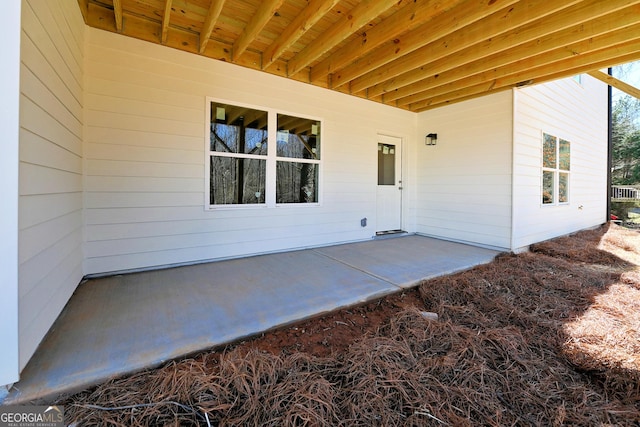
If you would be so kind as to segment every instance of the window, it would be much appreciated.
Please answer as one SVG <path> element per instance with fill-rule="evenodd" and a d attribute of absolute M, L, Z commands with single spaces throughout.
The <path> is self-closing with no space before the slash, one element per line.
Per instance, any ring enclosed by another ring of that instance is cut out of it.
<path fill-rule="evenodd" d="M 279 114 L 277 114 L 277 140 L 276 199 L 277 203 L 314 203 L 318 201 L 318 177 L 320 158 L 320 126 L 318 122 L 312 120 Z"/>
<path fill-rule="evenodd" d="M 265 204 L 266 164 L 268 133 L 267 112 L 217 103 L 211 103 L 211 115 L 209 140 L 210 146 L 210 172 L 209 201 L 210 205 L 249 204 Z"/>
<path fill-rule="evenodd" d="M 543 137 L 542 176 L 542 203 L 546 205 L 569 203 L 569 198 L 570 155 L 570 142 L 566 140 L 558 138 L 544 132 Z"/>
<path fill-rule="evenodd" d="M 271 111 L 233 105 L 209 100 L 207 104 L 209 121 L 207 136 L 207 186 L 209 208 L 247 205 L 272 207 L 281 204 L 313 204 L 319 202 L 320 148 L 321 121 L 278 113 Z"/>

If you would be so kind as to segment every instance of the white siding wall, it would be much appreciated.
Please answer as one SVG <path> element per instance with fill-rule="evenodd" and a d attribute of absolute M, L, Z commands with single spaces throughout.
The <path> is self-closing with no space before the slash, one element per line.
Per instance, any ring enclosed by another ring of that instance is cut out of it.
<path fill-rule="evenodd" d="M 510 248 L 511 207 L 512 125 L 512 95 L 510 91 L 496 94 L 424 112 L 418 115 L 418 139 L 422 139 L 415 147 L 417 174 L 416 230 L 421 233 L 442 238 L 501 248 Z M 438 133 L 437 146 L 424 146 L 424 136 L 429 133 Z"/>
<path fill-rule="evenodd" d="M 412 113 L 187 53 L 94 29 L 87 29 L 88 38 L 86 70 L 85 116 L 86 164 L 86 250 L 85 273 L 91 274 L 231 257 L 344 241 L 367 239 L 374 234 L 377 147 L 376 134 L 381 132 L 404 136 L 406 146 L 410 145 L 416 118 Z M 284 112 L 325 119 L 322 137 L 322 205 L 317 207 L 304 206 L 204 211 L 204 160 L 205 100 L 208 96 L 239 103 L 278 109 Z M 359 220 L 364 217 L 370 218 L 368 227 L 361 229 Z"/>
<path fill-rule="evenodd" d="M 22 25 L 20 86 L 19 245 L 19 319 L 20 365 L 22 369 L 82 278 L 83 247 L 82 186 L 82 156 L 83 42 L 85 27 L 77 2 L 72 0 L 46 1 L 35 0 L 22 3 Z"/>
<path fill-rule="evenodd" d="M 514 162 L 514 223 L 513 250 L 533 243 L 606 222 L 607 130 L 607 86 L 585 74 L 582 85 L 571 79 L 566 79 L 542 85 L 533 86 L 515 91 Z M 571 142 L 570 204 L 546 207 L 541 204 L 542 135 L 543 131 Z"/>

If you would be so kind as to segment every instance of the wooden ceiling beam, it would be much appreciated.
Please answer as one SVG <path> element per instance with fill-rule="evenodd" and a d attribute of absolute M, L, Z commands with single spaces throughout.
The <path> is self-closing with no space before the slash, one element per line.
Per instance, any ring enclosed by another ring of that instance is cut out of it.
<path fill-rule="evenodd" d="M 85 23 L 85 25 L 88 21 L 88 8 L 89 8 L 88 4 L 88 0 L 78 0 L 78 4 Z"/>
<path fill-rule="evenodd" d="M 357 78 L 382 67 L 430 43 L 465 27 L 519 1 L 517 0 L 505 0 L 501 1 L 483 0 L 466 0 L 456 6 L 441 14 L 431 22 L 423 25 L 415 30 L 386 43 L 382 46 L 333 74 L 332 79 L 332 88 L 337 88 L 350 82 Z M 351 90 L 352 93 L 359 92 Z"/>
<path fill-rule="evenodd" d="M 601 69 L 616 66 L 633 62 L 640 61 L 640 39 L 630 41 L 613 49 L 619 56 L 612 55 L 611 49 L 594 53 L 591 57 L 591 62 L 578 65 L 574 68 L 557 70 L 552 73 L 541 75 L 535 80 L 534 84 L 537 84 L 560 79 L 580 74 L 587 73 L 595 69 Z"/>
<path fill-rule="evenodd" d="M 288 66 L 288 75 L 292 76 L 296 74 L 322 55 L 336 46 L 371 21 L 393 6 L 397 4 L 398 0 L 363 0 L 349 12 L 343 15 L 340 20 L 327 31 L 310 43 L 300 52 L 289 61 Z"/>
<path fill-rule="evenodd" d="M 113 7 L 114 15 L 116 30 L 119 33 L 121 33 L 123 28 L 123 15 L 122 0 L 113 0 Z"/>
<path fill-rule="evenodd" d="M 409 109 L 417 112 L 436 107 L 440 104 L 445 104 L 459 98 L 485 95 L 492 91 L 502 90 L 519 86 L 522 82 L 537 84 L 568 77 L 578 74 L 587 72 L 592 70 L 634 61 L 640 59 L 640 33 L 636 33 L 636 39 L 626 41 L 620 44 L 589 52 L 581 53 L 577 55 L 570 55 L 564 59 L 539 66 L 532 66 L 529 62 L 516 69 L 512 69 L 504 75 L 494 79 L 483 78 L 481 83 L 473 84 L 472 80 L 464 84 L 451 85 L 450 90 L 438 95 L 434 92 L 430 94 L 425 94 L 426 98 L 421 101 L 410 104 Z"/>
<path fill-rule="evenodd" d="M 167 40 L 169 24 L 170 20 L 172 5 L 172 0 L 166 0 L 165 5 L 162 22 L 161 37 L 161 44 L 166 44 Z"/>
<path fill-rule="evenodd" d="M 589 75 L 609 85 L 638 99 L 640 99 L 640 89 L 637 88 L 622 81 L 599 70 L 594 70 L 587 73 Z"/>
<path fill-rule="evenodd" d="M 225 3 L 225 0 L 212 0 L 209 7 L 202 29 L 199 36 L 199 53 L 203 54 L 205 51 L 216 23 L 219 17 L 223 7 Z"/>
<path fill-rule="evenodd" d="M 387 79 L 368 88 L 368 95 L 374 96 L 389 92 L 420 80 L 426 75 L 437 75 L 454 68 L 512 48 L 521 44 L 543 37 L 554 32 L 593 18 L 594 13 L 602 12 L 602 0 L 591 0 L 584 2 L 551 2 L 538 0 L 527 9 L 515 5 L 509 20 L 496 20 L 496 14 L 467 29 L 473 34 L 485 35 L 484 39 L 478 40 L 471 44 L 455 43 L 454 46 L 465 48 L 453 52 L 449 47 L 451 42 L 439 41 L 417 51 L 393 64 L 393 68 L 387 67 L 383 70 L 363 77 L 352 83 L 352 91 L 362 90 L 363 86 L 369 86 L 376 79 Z M 610 10 L 616 10 L 612 4 L 628 6 L 633 0 L 613 0 L 606 5 L 612 5 Z M 491 35 L 483 28 L 492 28 Z M 429 59 L 427 64 L 425 57 Z"/>
<path fill-rule="evenodd" d="M 127 24 L 123 29 L 122 35 L 158 44 L 160 38 L 161 26 L 159 21 L 152 21 L 136 15 L 127 15 Z M 166 46 L 194 54 L 198 54 L 199 39 L 197 33 L 170 26 L 168 30 L 170 34 Z M 116 32 L 113 20 L 113 14 L 111 10 L 89 3 L 90 10 L 88 26 L 112 32 Z M 230 51 L 230 46 L 219 42 L 209 43 L 203 55 L 210 58 L 227 62 L 231 62 Z M 246 52 L 236 64 L 249 68 L 259 70 L 260 54 L 253 52 Z M 269 73 L 285 77 L 285 73 L 273 68 Z"/>
<path fill-rule="evenodd" d="M 233 45 L 232 54 L 232 61 L 235 62 L 244 53 L 247 48 L 255 39 L 282 4 L 284 0 L 263 0 L 249 22 L 242 31 L 240 35 Z"/>
<path fill-rule="evenodd" d="M 415 105 L 421 105 L 426 100 L 441 99 L 447 97 L 463 88 L 491 87 L 496 89 L 515 86 L 524 82 L 532 81 L 538 83 L 592 70 L 601 66 L 606 59 L 607 55 L 618 57 L 633 54 L 633 49 L 640 45 L 640 36 L 638 30 L 640 24 L 627 34 L 634 38 L 630 41 L 619 41 L 613 45 L 597 41 L 593 50 L 580 50 L 575 54 L 575 45 L 569 49 L 561 48 L 554 52 L 540 55 L 519 62 L 513 67 L 505 67 L 469 77 L 463 80 L 436 87 L 411 96 L 411 103 L 406 103 L 407 99 L 398 100 L 397 105 L 408 105 L 412 111 Z M 635 55 L 640 59 L 640 51 Z"/>
<path fill-rule="evenodd" d="M 241 0 L 76 0 L 88 25 L 212 58 L 323 87 L 332 86 L 333 90 L 400 108 L 417 111 L 515 87 L 522 82 L 538 83 L 582 72 L 606 78 L 595 69 L 640 59 L 640 0 L 568 0 L 564 1 L 532 0 L 252 0 L 253 9 Z M 310 28 L 320 35 L 309 42 Z M 279 9 L 288 19 L 273 16 Z M 334 26 L 330 24 L 336 16 L 341 16 Z M 291 58 L 289 64 L 281 58 Z M 124 26 L 124 12 L 128 22 Z"/>
<path fill-rule="evenodd" d="M 567 46 L 563 46 L 553 51 L 547 52 L 534 56 L 521 59 L 508 66 L 495 68 L 461 79 L 457 79 L 445 86 L 449 88 L 455 88 L 463 86 L 473 86 L 480 83 L 498 81 L 511 75 L 525 72 L 531 69 L 541 70 L 546 74 L 552 74 L 561 71 L 560 67 L 569 66 L 573 67 L 585 65 L 581 63 L 575 65 L 572 61 L 579 57 L 593 58 L 597 62 L 602 60 L 602 52 L 618 49 L 630 40 L 632 41 L 640 37 L 640 24 L 635 25 L 615 32 Z M 444 93 L 450 90 L 433 87 L 440 86 L 444 82 L 438 82 L 426 91 L 412 95 L 412 100 L 422 97 L 430 90 L 438 90 Z M 524 76 L 520 76 L 516 83 L 534 79 L 529 73 Z M 406 99 L 401 99 L 397 101 L 399 105 L 406 105 Z M 551 71 L 545 68 L 547 66 L 556 69 Z M 632 52 L 622 52 L 627 54 Z"/>
<path fill-rule="evenodd" d="M 386 93 L 383 97 L 386 102 L 398 99 L 398 105 L 404 105 L 413 102 L 414 97 L 419 93 L 430 89 L 436 86 L 443 85 L 491 70 L 497 70 L 512 66 L 517 66 L 530 57 L 534 57 L 539 61 L 552 62 L 556 55 L 563 59 L 567 54 L 567 50 L 562 47 L 573 46 L 578 53 L 603 43 L 607 45 L 620 43 L 620 37 L 631 35 L 633 30 L 629 31 L 625 27 L 637 21 L 634 15 L 640 13 L 640 4 L 622 10 L 590 22 L 576 25 L 517 46 L 509 50 L 497 52 L 488 57 L 464 64 L 455 57 L 446 57 L 434 64 L 439 69 L 437 73 L 426 71 L 421 75 L 415 71 L 407 73 L 408 78 L 404 81 L 416 80 L 416 82 Z M 613 39 L 600 37 L 608 34 L 615 34 Z M 465 58 L 473 59 L 473 48 Z M 622 27 L 619 34 L 611 31 L 618 27 Z M 432 69 L 431 64 L 422 68 Z"/>
<path fill-rule="evenodd" d="M 311 0 L 305 8 L 280 35 L 265 51 L 263 55 L 263 60 L 262 69 L 265 69 L 271 65 L 287 50 L 303 35 L 334 7 L 340 0 Z"/>
<path fill-rule="evenodd" d="M 441 0 L 417 0 L 402 8 L 384 21 L 363 33 L 362 37 L 355 39 L 313 67 L 310 76 L 312 82 L 326 77 L 331 73 L 348 65 L 389 40 L 394 40 L 397 36 L 412 30 L 429 21 L 459 3 L 464 0 L 456 0 L 445 2 Z"/>
<path fill-rule="evenodd" d="M 412 104 L 410 111 L 418 113 L 468 100 L 514 88 L 517 84 L 512 84 L 508 86 L 493 87 L 484 84 L 474 87 L 470 87 L 465 90 L 439 97 L 435 97 L 421 103 Z M 604 68 L 634 62 L 640 60 L 640 49 L 636 46 L 627 50 L 635 50 L 635 52 L 617 57 L 612 57 L 607 53 L 602 55 L 605 59 L 596 62 L 590 63 L 539 77 L 533 84 L 539 84 L 573 76 L 584 73 L 589 73 L 589 67 Z M 515 78 L 511 80 L 516 80 L 519 78 Z"/>

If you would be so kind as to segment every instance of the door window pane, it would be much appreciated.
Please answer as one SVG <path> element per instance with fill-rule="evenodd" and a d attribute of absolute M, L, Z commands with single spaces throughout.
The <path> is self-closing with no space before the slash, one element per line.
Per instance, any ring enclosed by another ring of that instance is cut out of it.
<path fill-rule="evenodd" d="M 378 185 L 395 185 L 395 145 L 378 143 Z"/>
<path fill-rule="evenodd" d="M 277 161 L 276 198 L 277 203 L 316 203 L 318 200 L 318 164 L 312 163 L 307 163 L 283 161 Z"/>
<path fill-rule="evenodd" d="M 543 183 L 542 204 L 549 204 L 553 203 L 554 195 L 554 172 L 544 171 L 543 174 Z"/>
<path fill-rule="evenodd" d="M 243 158 L 212 156 L 210 159 L 210 204 L 214 205 L 235 204 L 259 204 L 265 202 L 265 182 L 266 160 Z"/>

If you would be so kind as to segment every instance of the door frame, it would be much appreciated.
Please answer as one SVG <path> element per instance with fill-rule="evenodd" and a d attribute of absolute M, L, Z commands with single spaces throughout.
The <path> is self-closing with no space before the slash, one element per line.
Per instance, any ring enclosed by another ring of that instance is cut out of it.
<path fill-rule="evenodd" d="M 382 131 L 376 132 L 375 148 L 377 154 L 378 145 L 388 138 L 393 139 L 396 147 L 399 147 L 399 155 L 396 159 L 396 174 L 395 178 L 396 182 L 394 186 L 400 192 L 399 207 L 399 228 L 396 230 L 403 231 L 405 226 L 404 209 L 406 201 L 405 190 L 402 188 L 405 188 L 405 156 L 404 154 L 406 137 L 404 136 Z M 381 230 L 379 224 L 379 219 L 376 212 L 376 227 L 375 234 L 385 234 L 384 231 L 393 231 L 391 230 Z M 378 171 L 375 176 L 376 182 L 376 211 L 378 208 Z M 376 158 L 376 172 L 378 170 L 377 157 Z"/>

